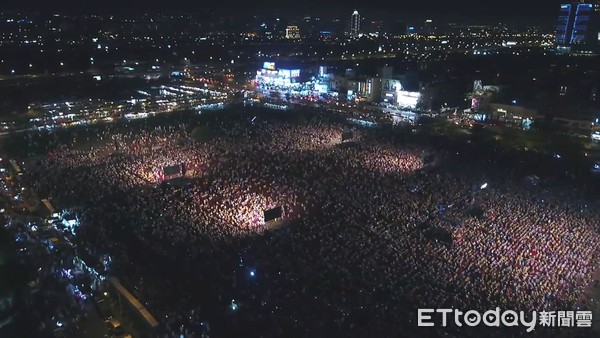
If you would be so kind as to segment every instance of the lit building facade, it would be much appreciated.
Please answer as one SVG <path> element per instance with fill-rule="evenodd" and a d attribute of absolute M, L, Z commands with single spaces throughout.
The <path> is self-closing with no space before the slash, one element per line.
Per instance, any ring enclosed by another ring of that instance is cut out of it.
<path fill-rule="evenodd" d="M 257 74 L 255 79 L 258 86 L 261 87 L 267 87 L 288 88 L 296 86 L 299 86 L 298 80 L 300 77 L 300 69 L 277 69 L 274 62 L 264 62 L 262 69 L 257 71 Z"/>
<path fill-rule="evenodd" d="M 491 112 L 491 119 L 500 121 L 513 126 L 524 127 L 530 125 L 535 119 L 539 117 L 539 113 L 537 109 L 534 109 L 516 105 L 496 103 L 490 103 Z"/>
<path fill-rule="evenodd" d="M 300 31 L 298 27 L 299 26 L 287 26 L 286 31 L 286 36 L 285 34 L 286 39 L 300 39 Z"/>
<path fill-rule="evenodd" d="M 350 31 L 350 36 L 353 37 L 358 37 L 360 32 L 360 15 L 356 9 L 352 14 L 351 16 Z"/>
<path fill-rule="evenodd" d="M 420 98 L 420 92 L 412 92 L 404 90 L 404 87 L 399 79 L 389 79 L 383 78 L 381 81 L 381 100 L 385 103 L 395 106 L 408 109 L 416 109 L 418 103 Z"/>
<path fill-rule="evenodd" d="M 577 3 L 569 3 L 561 4 L 557 27 L 556 28 L 556 43 L 560 46 L 566 46 L 583 44 L 588 45 L 600 45 L 600 2 L 583 2 Z"/>

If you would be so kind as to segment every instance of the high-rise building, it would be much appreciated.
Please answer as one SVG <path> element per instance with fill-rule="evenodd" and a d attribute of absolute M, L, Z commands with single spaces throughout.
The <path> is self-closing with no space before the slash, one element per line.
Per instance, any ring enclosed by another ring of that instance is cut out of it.
<path fill-rule="evenodd" d="M 577 2 L 561 4 L 559 17 L 556 29 L 556 41 L 559 46 L 580 45 L 580 44 L 589 45 L 600 45 L 600 2 L 581 1 Z"/>
<path fill-rule="evenodd" d="M 421 33 L 425 35 L 431 35 L 435 34 L 435 28 L 433 22 L 434 21 L 430 19 L 426 19 L 424 24 Z"/>
<path fill-rule="evenodd" d="M 299 26 L 287 26 L 286 31 L 286 39 L 300 39 L 300 31 L 298 27 Z"/>
<path fill-rule="evenodd" d="M 356 10 L 351 14 L 350 33 L 351 37 L 358 37 L 358 36 L 360 32 L 360 16 L 357 10 Z"/>

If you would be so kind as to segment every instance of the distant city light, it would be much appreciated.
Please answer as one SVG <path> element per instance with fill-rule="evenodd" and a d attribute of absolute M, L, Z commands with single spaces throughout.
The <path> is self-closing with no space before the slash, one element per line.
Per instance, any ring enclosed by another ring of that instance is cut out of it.
<path fill-rule="evenodd" d="M 488 184 L 489 183 L 483 183 L 485 184 L 481 185 L 480 189 L 483 190 L 483 189 L 487 188 Z"/>

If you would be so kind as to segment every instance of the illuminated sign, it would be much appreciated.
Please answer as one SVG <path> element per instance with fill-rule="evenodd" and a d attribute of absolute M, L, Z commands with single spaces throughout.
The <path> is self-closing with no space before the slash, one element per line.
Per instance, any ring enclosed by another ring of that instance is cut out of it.
<path fill-rule="evenodd" d="M 264 62 L 263 65 L 263 69 L 273 70 L 277 69 L 275 67 L 275 63 L 273 62 Z"/>
<path fill-rule="evenodd" d="M 291 71 L 289 70 L 284 69 L 280 69 L 278 74 L 279 76 L 288 77 L 288 78 L 291 77 Z"/>
<path fill-rule="evenodd" d="M 399 90 L 398 93 L 399 96 L 403 96 L 407 97 L 418 98 L 420 97 L 420 93 L 418 92 L 411 92 Z"/>
<path fill-rule="evenodd" d="M 295 69 L 290 71 L 291 72 L 290 77 L 295 78 L 300 77 L 300 71 L 299 69 Z"/>
<path fill-rule="evenodd" d="M 415 109 L 418 103 L 420 97 L 420 93 L 418 92 L 411 92 L 399 90 L 398 92 L 397 90 L 397 105 L 400 106 L 412 109 Z"/>

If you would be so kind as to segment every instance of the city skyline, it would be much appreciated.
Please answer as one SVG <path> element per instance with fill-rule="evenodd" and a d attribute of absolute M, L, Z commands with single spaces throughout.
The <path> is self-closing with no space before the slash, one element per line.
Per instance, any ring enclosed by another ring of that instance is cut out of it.
<path fill-rule="evenodd" d="M 175 0 L 161 3 L 108 0 L 85 6 L 74 0 L 0 2 L 0 337 L 158 337 L 508 337 L 522 328 L 473 326 L 472 313 L 486 321 L 491 311 L 504 322 L 511 308 L 533 315 L 522 326 L 542 337 L 586 337 L 600 325 L 600 58 L 600 4 L 566 4 L 561 1 L 449 2 L 281 1 L 216 2 Z M 454 309 L 456 324 L 446 324 L 447 309 Z"/>
<path fill-rule="evenodd" d="M 444 17 L 455 16 L 470 16 L 475 15 L 484 17 L 492 15 L 506 19 L 525 16 L 540 18 L 550 18 L 556 16 L 563 1 L 556 0 L 550 1 L 535 0 L 527 2 L 512 0 L 499 3 L 489 2 L 484 4 L 473 0 L 464 0 L 457 2 L 444 2 L 440 1 L 401 3 L 385 2 L 375 5 L 368 5 L 363 2 L 353 0 L 347 1 L 335 0 L 324 3 L 314 0 L 310 0 L 298 3 L 270 0 L 258 0 L 251 3 L 228 2 L 202 3 L 182 0 L 159 4 L 138 0 L 134 0 L 126 2 L 111 0 L 96 4 L 87 3 L 83 7 L 79 2 L 72 0 L 60 0 L 49 3 L 41 0 L 31 0 L 26 2 L 14 3 L 1 3 L 0 11 L 13 10 L 18 10 L 30 12 L 41 11 L 94 12 L 171 10 L 202 14 L 207 11 L 216 11 L 233 15 L 242 14 L 273 13 L 284 14 L 292 10 L 296 13 L 308 15 L 323 15 L 332 14 L 342 17 L 347 17 L 354 10 L 358 10 L 362 17 L 385 14 L 391 16 L 401 16 L 405 13 L 440 16 Z"/>

